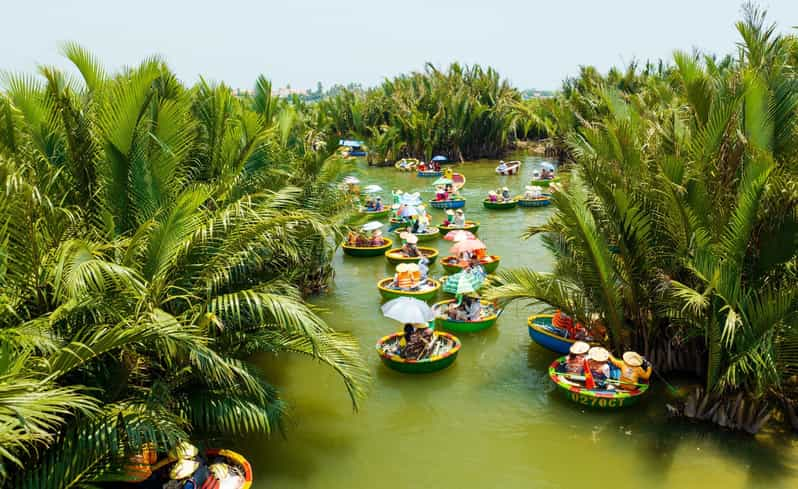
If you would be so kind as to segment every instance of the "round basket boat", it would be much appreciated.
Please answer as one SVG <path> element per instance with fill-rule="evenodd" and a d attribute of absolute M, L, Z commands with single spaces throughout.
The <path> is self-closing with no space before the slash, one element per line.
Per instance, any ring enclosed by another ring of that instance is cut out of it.
<path fill-rule="evenodd" d="M 403 255 L 400 248 L 394 248 L 385 252 L 385 256 L 390 263 L 396 265 L 403 263 L 419 263 L 421 256 L 413 257 Z M 428 247 L 417 247 L 420 253 L 428 259 L 431 264 L 435 262 L 439 254 L 438 250 Z"/>
<path fill-rule="evenodd" d="M 497 255 L 489 255 L 490 261 L 486 261 L 483 257 L 480 262 L 486 273 L 490 274 L 496 271 L 500 263 L 501 257 Z M 441 265 L 447 273 L 452 274 L 462 271 L 463 267 L 462 265 L 449 263 L 449 260 L 456 257 L 452 255 L 448 255 L 441 260 Z"/>
<path fill-rule="evenodd" d="M 417 176 L 426 178 L 433 177 L 439 177 L 443 174 L 442 173 L 441 171 L 432 170 L 420 171 L 420 170 L 417 172 Z"/>
<path fill-rule="evenodd" d="M 648 391 L 649 384 L 640 384 L 633 390 L 627 390 L 619 389 L 613 390 L 587 389 L 582 385 L 570 379 L 560 371 L 560 365 L 564 363 L 566 357 L 560 357 L 551 364 L 548 371 L 550 379 L 569 400 L 584 406 L 601 409 L 615 409 L 630 406 L 638 402 L 641 397 Z"/>
<path fill-rule="evenodd" d="M 500 310 L 482 318 L 476 321 L 463 321 L 450 319 L 447 317 L 446 310 L 449 304 L 457 300 L 452 299 L 435 303 L 432 307 L 436 314 L 435 324 L 437 328 L 456 333 L 471 333 L 481 331 L 489 328 L 495 325 L 502 310 Z M 487 301 L 481 300 L 482 308 L 493 308 L 493 304 Z"/>
<path fill-rule="evenodd" d="M 506 176 L 519 174 L 520 170 L 521 163 L 522 162 L 518 161 L 505 162 L 506 167 L 504 170 L 500 170 L 498 166 L 495 168 L 495 172 L 500 175 Z"/>
<path fill-rule="evenodd" d="M 562 335 L 563 330 L 552 325 L 552 321 L 553 315 L 546 314 L 540 315 L 533 315 L 529 317 L 527 322 L 529 335 L 532 340 L 539 345 L 553 352 L 561 354 L 568 354 L 571 346 L 578 340 L 567 338 Z M 599 342 L 590 342 L 590 346 L 600 346 Z"/>
<path fill-rule="evenodd" d="M 473 233 L 477 232 L 480 226 L 480 222 L 470 221 L 466 221 L 466 226 L 458 226 L 450 225 L 452 226 L 439 225 L 438 227 L 441 235 L 444 236 L 451 231 L 461 230 L 468 231 Z"/>
<path fill-rule="evenodd" d="M 341 244 L 344 254 L 355 257 L 371 257 L 384 255 L 385 251 L 391 249 L 393 242 L 390 238 L 384 238 L 385 244 L 378 246 L 352 246 L 345 243 L 345 242 Z"/>
<path fill-rule="evenodd" d="M 372 219 L 378 219 L 386 217 L 391 213 L 391 208 L 384 208 L 378 211 L 369 211 L 361 208 L 359 212 L 361 216 L 368 216 Z"/>
<path fill-rule="evenodd" d="M 465 207 L 466 201 L 462 198 L 458 199 L 453 199 L 441 201 L 437 200 L 430 200 L 429 203 L 431 207 L 438 209 L 449 209 L 460 208 Z"/>
<path fill-rule="evenodd" d="M 503 210 L 507 210 L 512 209 L 517 207 L 518 203 L 516 200 L 504 201 L 497 201 L 493 202 L 488 199 L 483 199 L 483 206 L 488 209 Z"/>
<path fill-rule="evenodd" d="M 517 201 L 519 207 L 541 207 L 550 205 L 551 201 L 549 197 L 541 197 L 537 198 L 531 199 L 526 199 L 518 198 Z"/>
<path fill-rule="evenodd" d="M 419 242 L 424 242 L 436 240 L 439 236 L 439 228 L 430 226 L 424 233 L 413 233 L 417 237 Z M 403 232 L 411 232 L 409 228 L 405 227 L 405 228 L 400 227 L 393 231 L 397 236 Z"/>
<path fill-rule="evenodd" d="M 394 299 L 400 297 L 410 297 L 425 301 L 428 301 L 434 299 L 441 287 L 441 283 L 439 281 L 432 279 L 427 279 L 427 287 L 421 290 L 415 291 L 407 290 L 393 289 L 386 287 L 393 281 L 393 277 L 388 277 L 381 280 L 377 283 L 377 287 L 382 297 L 386 300 Z"/>
<path fill-rule="evenodd" d="M 452 177 L 454 189 L 459 190 L 466 184 L 466 178 L 463 174 L 457 173 L 453 173 Z"/>
<path fill-rule="evenodd" d="M 545 180 L 543 179 L 534 179 L 530 181 L 529 185 L 537 186 L 542 187 L 547 187 L 552 183 L 559 183 L 560 179 L 559 177 L 555 177 L 552 179 Z"/>
<path fill-rule="evenodd" d="M 413 158 L 404 158 L 399 160 L 395 163 L 394 167 L 400 171 L 408 172 L 414 171 L 420 160 Z M 404 167 L 401 166 L 402 162 L 406 162 Z"/>
<path fill-rule="evenodd" d="M 398 355 L 386 353 L 383 348 L 384 344 L 400 341 L 405 334 L 401 332 L 389 335 L 382 338 L 377 342 L 376 347 L 378 353 L 383 363 L 390 368 L 397 371 L 405 373 L 429 373 L 441 370 L 451 365 L 456 359 L 461 347 L 461 341 L 455 336 L 445 332 L 435 332 L 440 337 L 444 337 L 455 345 L 445 353 L 420 360 L 405 359 Z"/>

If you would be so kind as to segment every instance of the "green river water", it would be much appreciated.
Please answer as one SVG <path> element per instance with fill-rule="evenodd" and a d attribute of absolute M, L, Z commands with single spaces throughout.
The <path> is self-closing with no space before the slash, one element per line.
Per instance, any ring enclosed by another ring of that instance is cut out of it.
<path fill-rule="evenodd" d="M 399 325 L 382 317 L 376 281 L 393 273 L 385 258 L 348 258 L 339 251 L 335 259 L 336 277 L 330 293 L 313 301 L 328 311 L 324 318 L 339 330 L 350 331 L 358 337 L 374 378 L 370 393 L 359 412 L 353 413 L 341 382 L 330 369 L 303 358 L 280 358 L 279 363 L 264 355 L 258 361 L 292 406 L 285 437 L 242 440 L 236 447 L 251 460 L 255 474 L 254 489 L 372 489 L 380 487 L 495 488 L 555 488 L 580 486 L 626 488 L 798 488 L 798 444 L 794 437 L 762 435 L 752 438 L 664 418 L 667 390 L 656 380 L 649 396 L 638 405 L 622 410 L 598 412 L 580 407 L 554 391 L 545 371 L 556 355 L 530 342 L 525 320 L 534 309 L 522 304 L 509 306 L 494 329 L 471 335 L 459 335 L 463 345 L 457 361 L 446 371 L 418 376 L 396 373 L 382 365 L 373 347 L 378 338 L 399 329 Z M 524 162 L 521 176 L 502 177 L 494 174 L 495 160 L 456 165 L 455 171 L 465 174 L 466 218 L 481 221 L 479 237 L 488 244 L 488 252 L 502 256 L 501 268 L 527 266 L 540 271 L 551 270 L 552 258 L 537 239 L 525 241 L 519 237 L 528 225 L 544 223 L 552 212 L 549 207 L 499 211 L 483 209 L 481 202 L 488 190 L 505 185 L 518 194 L 542 159 L 517 154 Z M 382 197 L 390 202 L 390 188 L 421 192 L 425 199 L 431 198 L 431 180 L 388 168 L 364 168 L 361 185 L 377 183 L 386 190 Z M 430 244 L 445 252 L 451 244 L 441 239 Z M 430 209 L 435 224 L 444 219 L 442 210 Z M 429 271 L 434 278 L 444 273 L 437 263 Z"/>

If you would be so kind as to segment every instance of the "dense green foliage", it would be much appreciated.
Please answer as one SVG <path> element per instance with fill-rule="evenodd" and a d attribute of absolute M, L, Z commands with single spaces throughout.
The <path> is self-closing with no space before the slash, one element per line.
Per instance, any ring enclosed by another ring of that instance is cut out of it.
<path fill-rule="evenodd" d="M 427 64 L 425 72 L 399 76 L 367 91 L 342 90 L 337 95 L 326 98 L 317 104 L 319 129 L 344 137 L 359 137 L 366 140 L 376 163 L 392 162 L 401 157 L 408 156 L 429 159 L 435 154 L 443 154 L 454 160 L 494 157 L 509 149 L 521 125 L 518 107 L 522 95 L 492 69 L 484 69 L 478 66 L 468 67 L 452 64 L 446 72 Z"/>
<path fill-rule="evenodd" d="M 76 45 L 67 45 L 64 52 L 80 72 L 79 79 L 45 66 L 39 76 L 7 75 L 0 99 L 0 286 L 0 483 L 14 488 L 81 487 L 106 474 L 117 459 L 148 441 L 170 447 L 177 439 L 267 433 L 278 426 L 284 407 L 277 390 L 246 360 L 254 351 L 302 353 L 337 370 L 356 408 L 369 377 L 355 339 L 328 327 L 302 299 L 302 288 L 322 284 L 353 204 L 335 186 L 348 163 L 329 155 L 324 135 L 310 127 L 298 107 L 272 98 L 268 81 L 259 78 L 254 96 L 244 101 L 234 97 L 226 86 L 203 83 L 189 88 L 180 83 L 160 59 L 151 59 L 117 74 L 107 74 L 93 57 Z"/>
<path fill-rule="evenodd" d="M 579 78 L 567 81 L 558 98 L 540 103 L 532 115 L 548 131 L 557 150 L 572 166 L 570 186 L 553 196 L 557 211 L 547 224 L 529 230 L 528 235 L 540 235 L 557 259 L 555 273 L 545 274 L 526 269 L 502 272 L 489 295 L 504 300 L 534 300 L 569 312 L 587 324 L 596 319 L 608 328 L 610 345 L 617 353 L 629 347 L 643 351 L 661 370 L 686 369 L 703 373 L 706 391 L 685 405 L 685 414 L 754 432 L 773 414 L 788 418 L 798 430 L 798 286 L 798 81 L 793 68 L 798 60 L 798 42 L 795 37 L 777 35 L 763 13 L 749 6 L 744 20 L 737 25 L 741 38 L 736 57 L 719 58 L 676 52 L 672 63 L 599 75 L 594 69 L 584 67 Z"/>

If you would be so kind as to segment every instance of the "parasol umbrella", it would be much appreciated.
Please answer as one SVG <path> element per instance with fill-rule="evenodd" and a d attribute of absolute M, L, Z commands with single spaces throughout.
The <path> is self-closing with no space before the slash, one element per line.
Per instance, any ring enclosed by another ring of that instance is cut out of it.
<path fill-rule="evenodd" d="M 360 180 L 357 178 L 353 176 L 346 176 L 343 180 L 344 183 L 349 184 L 356 184 L 360 183 Z"/>
<path fill-rule="evenodd" d="M 382 191 L 383 190 L 381 186 L 374 184 L 373 184 L 365 187 L 364 187 L 363 191 L 366 193 L 377 193 Z"/>
<path fill-rule="evenodd" d="M 402 323 L 421 324 L 427 323 L 435 318 L 435 314 L 428 304 L 420 300 L 409 297 L 400 297 L 387 302 L 381 307 L 384 316 Z"/>
<path fill-rule="evenodd" d="M 433 182 L 433 185 L 445 185 L 454 184 L 453 180 L 452 180 L 448 178 L 442 177 L 440 178 L 439 178 Z"/>
<path fill-rule="evenodd" d="M 363 225 L 361 229 L 365 231 L 372 231 L 378 229 L 383 226 L 383 224 L 377 221 L 372 221 Z"/>
<path fill-rule="evenodd" d="M 436 155 L 438 156 L 434 156 L 431 161 L 446 161 L 448 160 L 446 156 L 440 155 Z"/>
<path fill-rule="evenodd" d="M 451 241 L 458 242 L 470 239 L 476 239 L 476 236 L 472 233 L 468 231 L 462 230 L 454 230 L 456 231 L 451 231 L 447 233 L 444 237 L 445 240 Z"/>
<path fill-rule="evenodd" d="M 476 250 L 488 248 L 481 240 L 477 239 L 469 239 L 463 241 L 457 242 L 451 249 L 451 254 L 457 255 L 463 252 L 471 252 Z"/>
<path fill-rule="evenodd" d="M 422 203 L 419 192 L 416 192 L 411 194 L 409 193 L 402 194 L 401 199 L 401 203 L 408 205 L 412 205 L 414 206 L 419 205 Z"/>
<path fill-rule="evenodd" d="M 476 292 L 482 286 L 484 279 L 480 274 L 462 271 L 448 277 L 443 287 L 443 292 L 458 295 Z"/>
<path fill-rule="evenodd" d="M 400 217 L 408 217 L 415 216 L 419 214 L 420 214 L 418 208 L 412 205 L 406 205 L 402 210 L 401 208 Z"/>
<path fill-rule="evenodd" d="M 553 171 L 555 170 L 555 166 L 551 163 L 547 162 L 543 162 L 539 165 L 543 168 Z"/>

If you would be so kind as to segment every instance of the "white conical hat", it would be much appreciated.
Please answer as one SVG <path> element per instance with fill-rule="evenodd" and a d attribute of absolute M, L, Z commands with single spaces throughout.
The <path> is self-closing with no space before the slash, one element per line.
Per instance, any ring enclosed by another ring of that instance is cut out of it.
<path fill-rule="evenodd" d="M 179 480 L 187 478 L 194 474 L 200 466 L 199 462 L 192 460 L 178 460 L 174 465 L 170 471 L 170 478 L 174 480 Z"/>
<path fill-rule="evenodd" d="M 569 350 L 571 354 L 578 355 L 583 355 L 590 350 L 590 346 L 588 343 L 581 341 L 577 341 L 572 344 Z"/>
<path fill-rule="evenodd" d="M 609 358 L 609 351 L 602 347 L 594 347 L 589 350 L 588 355 L 588 359 L 599 362 L 606 362 Z"/>

